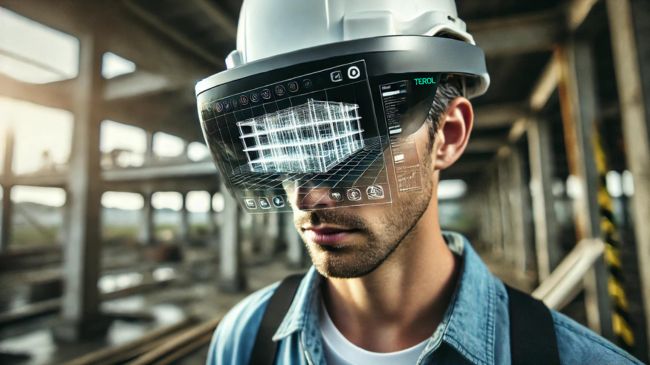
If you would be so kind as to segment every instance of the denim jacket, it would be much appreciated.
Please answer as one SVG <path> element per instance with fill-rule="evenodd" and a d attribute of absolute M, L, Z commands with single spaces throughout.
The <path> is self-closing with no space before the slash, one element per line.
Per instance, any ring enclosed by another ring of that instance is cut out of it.
<path fill-rule="evenodd" d="M 484 365 L 511 365 L 509 331 L 508 298 L 504 284 L 492 275 L 464 237 L 456 233 L 446 232 L 444 236 L 450 249 L 462 259 L 462 269 L 457 286 L 442 321 L 429 339 L 416 364 L 457 365 L 469 364 Z M 320 282 L 321 278 L 312 266 L 303 279 L 292 303 L 273 338 L 278 344 L 276 364 L 324 365 L 325 361 L 319 324 Z M 207 365 L 248 364 L 258 327 L 269 299 L 279 283 L 275 283 L 252 294 L 231 309 L 214 332 L 207 359 Z M 616 365 L 641 363 L 630 355 L 596 334 L 560 313 L 552 310 L 561 364 Z"/>

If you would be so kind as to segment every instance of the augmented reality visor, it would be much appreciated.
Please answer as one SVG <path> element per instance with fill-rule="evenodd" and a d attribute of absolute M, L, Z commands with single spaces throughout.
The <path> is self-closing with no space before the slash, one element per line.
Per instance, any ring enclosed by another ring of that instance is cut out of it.
<path fill-rule="evenodd" d="M 482 75 L 487 75 L 483 52 L 477 47 L 457 40 L 420 36 L 391 36 L 356 40 L 315 47 L 257 61 L 219 73 L 199 82 L 196 87 L 199 115 L 205 139 L 225 183 L 245 210 L 251 213 L 290 211 L 292 203 L 305 210 L 391 203 L 402 194 L 422 189 L 421 168 L 414 142 L 407 137 L 418 130 L 426 119 L 441 78 L 451 74 L 465 75 L 470 83 Z"/>

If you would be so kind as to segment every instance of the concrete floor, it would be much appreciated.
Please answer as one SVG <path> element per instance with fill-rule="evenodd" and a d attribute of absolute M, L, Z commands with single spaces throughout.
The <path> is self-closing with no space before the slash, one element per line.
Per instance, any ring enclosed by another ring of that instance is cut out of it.
<path fill-rule="evenodd" d="M 302 271 L 288 269 L 283 256 L 278 256 L 271 260 L 259 257 L 251 259 L 245 264 L 248 277 L 248 289 L 242 293 L 232 294 L 219 291 L 216 284 L 217 273 L 216 256 L 206 249 L 189 249 L 184 251 L 186 263 L 175 266 L 178 277 L 172 284 L 150 292 L 104 302 L 102 306 L 103 311 L 123 313 L 151 313 L 153 320 L 130 320 L 120 319 L 114 320 L 105 339 L 94 340 L 76 344 L 59 344 L 54 341 L 49 328 L 56 323 L 57 315 L 55 314 L 25 321 L 0 329 L 0 353 L 19 355 L 3 359 L 0 364 L 40 365 L 59 364 L 80 356 L 89 352 L 135 340 L 151 330 L 179 322 L 188 316 L 206 320 L 223 315 L 233 306 L 248 294 L 282 278 L 293 272 Z M 203 363 L 207 350 L 206 346 L 181 362 L 187 364 Z M 25 354 L 28 358 L 20 358 Z"/>

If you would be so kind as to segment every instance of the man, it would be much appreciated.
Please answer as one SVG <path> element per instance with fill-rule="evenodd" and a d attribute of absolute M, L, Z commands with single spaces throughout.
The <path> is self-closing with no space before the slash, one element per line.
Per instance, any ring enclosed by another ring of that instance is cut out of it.
<path fill-rule="evenodd" d="M 216 330 L 209 352 L 207 364 L 247 364 L 270 358 L 269 364 L 517 364 L 515 353 L 522 349 L 512 333 L 511 293 L 498 278 L 493 277 L 464 237 L 440 231 L 436 190 L 441 172 L 460 158 L 467 145 L 474 121 L 473 107 L 466 96 L 485 92 L 489 78 L 479 67 L 469 72 L 447 68 L 434 70 L 432 99 L 416 97 L 416 86 L 426 82 L 401 69 L 406 83 L 395 86 L 394 77 L 378 80 L 370 76 L 378 63 L 369 50 L 360 67 L 339 75 L 336 68 L 324 68 L 331 79 L 325 95 L 333 129 L 337 119 L 332 117 L 334 91 L 341 79 L 351 85 L 365 76 L 374 100 L 381 97 L 379 112 L 388 126 L 382 145 L 384 170 L 374 174 L 371 162 L 355 180 L 346 201 L 335 189 L 348 181 L 343 177 L 333 183 L 313 177 L 315 172 L 340 177 L 330 169 L 314 165 L 309 172 L 304 163 L 314 157 L 306 153 L 298 135 L 286 135 L 281 142 L 268 130 L 274 126 L 281 132 L 307 125 L 295 120 L 302 105 L 314 108 L 312 100 L 304 104 L 297 99 L 270 112 L 266 105 L 260 118 L 234 114 L 243 148 L 236 144 L 234 127 L 222 127 L 228 120 L 222 91 L 210 96 L 200 94 L 216 84 L 227 84 L 225 75 L 197 86 L 205 131 L 221 171 L 227 175 L 231 188 L 243 197 L 247 210 L 268 209 L 266 198 L 246 198 L 255 187 L 238 185 L 237 148 L 244 150 L 249 172 L 269 177 L 304 169 L 303 174 L 282 176 L 287 202 L 293 213 L 295 226 L 307 246 L 313 265 L 293 292 L 282 294 L 277 283 L 254 293 L 230 310 Z M 254 60 L 325 44 L 330 48 L 311 48 L 313 55 L 338 49 L 331 39 L 309 43 L 309 39 L 320 37 L 314 29 L 324 23 L 328 33 L 335 25 L 343 27 L 344 40 L 359 39 L 398 34 L 457 39 L 473 43 L 457 16 L 453 1 L 415 1 L 411 4 L 397 1 L 265 1 L 246 0 L 242 10 L 237 50 L 229 58 L 229 66 L 240 66 Z M 565 316 L 553 311 L 549 317 L 551 335 L 543 345 L 553 348 L 561 364 L 637 364 L 638 360 Z M 423 52 L 436 66 L 445 62 L 434 57 L 450 57 L 465 50 L 459 41 L 425 39 L 446 52 Z M 415 190 L 402 189 L 402 160 L 415 161 L 421 182 Z M 364 115 L 349 117 L 366 123 L 370 117 L 359 94 L 361 89 L 355 89 L 355 99 L 340 101 L 341 110 L 357 110 Z M 367 187 L 367 204 L 357 204 L 356 183 L 371 174 L 384 183 Z M 399 128 L 392 126 L 390 107 L 401 101 L 390 97 L 403 94 L 416 100 L 399 113 Z M 270 344 L 268 329 L 260 330 L 261 323 L 271 316 L 278 316 L 272 297 L 288 302 L 270 333 L 274 342 Z M 269 37 L 285 37 L 285 43 L 270 52 Z M 280 125 L 283 110 L 294 118 L 290 128 Z M 256 90 L 235 98 L 240 105 L 255 98 Z M 292 26 L 267 27 L 266 17 L 274 18 L 277 25 L 292 20 Z M 406 43 L 420 45 L 420 39 L 400 38 L 399 49 Z M 276 104 L 283 102 L 284 91 L 275 84 Z M 360 149 L 334 162 L 348 161 L 365 149 Z M 423 100 L 428 101 L 424 117 L 416 110 Z M 414 48 L 410 62 L 416 63 L 423 54 Z M 322 153 L 329 140 L 322 139 L 314 149 Z M 555 363 L 555 359 L 532 359 L 534 363 Z M 300 153 L 301 160 L 291 165 L 292 153 Z M 246 75 L 240 74 L 227 80 L 232 83 Z M 367 134 L 372 125 L 364 124 L 362 130 Z M 282 152 L 272 150 L 283 141 Z M 264 147 L 265 138 L 277 140 Z M 285 152 L 289 145 L 299 152 Z M 355 43 L 358 53 L 365 46 Z M 381 52 L 374 44 L 367 49 Z M 529 352 L 530 357 L 547 352 Z M 386 200 L 374 205 L 372 199 Z M 366 138 L 364 148 L 373 140 Z M 460 64 L 467 57 L 457 57 Z M 300 52 L 285 57 L 298 57 Z M 266 347 L 257 344 L 266 341 Z"/>

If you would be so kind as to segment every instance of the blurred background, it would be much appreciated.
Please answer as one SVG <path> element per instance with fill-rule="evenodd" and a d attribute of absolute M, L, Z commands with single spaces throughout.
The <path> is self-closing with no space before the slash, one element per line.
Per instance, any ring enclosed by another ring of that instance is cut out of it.
<path fill-rule="evenodd" d="M 248 293 L 309 266 L 309 260 L 287 214 L 265 215 L 243 214 L 224 188 L 203 141 L 195 108 L 194 83 L 225 68 L 223 59 L 234 48 L 240 0 L 146 1 L 0 0 L 0 364 L 32 364 L 203 363 L 210 334 L 221 316 Z M 466 234 L 495 274 L 598 332 L 647 363 L 650 304 L 650 2 L 642 0 L 459 0 L 459 14 L 486 53 L 492 84 L 487 94 L 475 100 L 476 123 L 467 151 L 458 163 L 443 173 L 439 196 L 443 228 Z"/>

